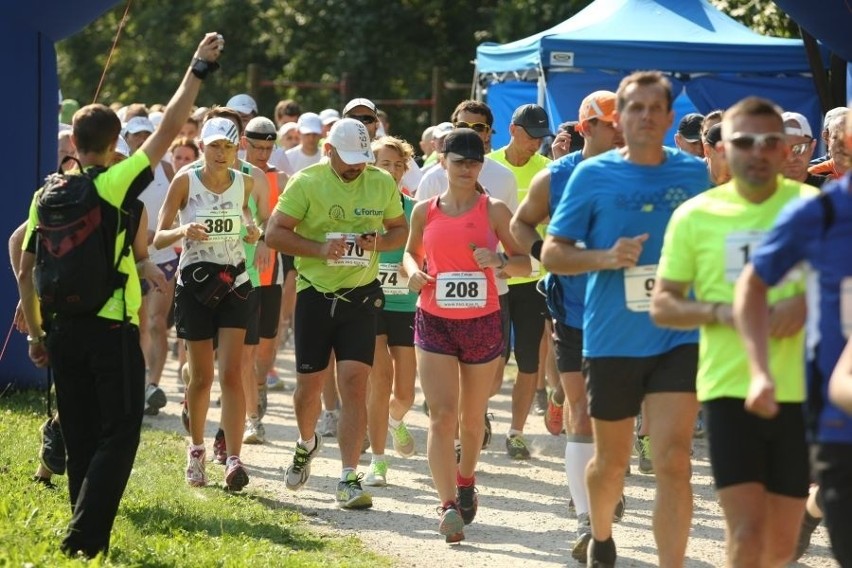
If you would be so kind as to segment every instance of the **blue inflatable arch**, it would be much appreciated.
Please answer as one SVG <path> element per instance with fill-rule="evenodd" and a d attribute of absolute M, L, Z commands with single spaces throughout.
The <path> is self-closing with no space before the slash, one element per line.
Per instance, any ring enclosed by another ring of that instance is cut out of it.
<path fill-rule="evenodd" d="M 116 4 L 116 0 L 77 0 L 70 4 L 65 0 L 41 0 L 37 2 L 16 2 L 5 11 L 0 23 L 0 67 L 6 71 L 6 81 L 0 97 L 5 118 L 4 155 L 7 162 L 0 177 L 5 195 L 0 222 L 0 232 L 4 237 L 4 246 L 12 232 L 26 217 L 33 192 L 45 175 L 56 168 L 58 119 L 58 86 L 55 43 L 79 31 Z M 45 380 L 45 371 L 35 368 L 29 360 L 25 338 L 13 330 L 0 361 L 0 391 L 8 385 L 15 387 L 37 386 Z M 0 279 L 0 318 L 3 342 L 10 327 L 18 297 L 17 285 L 8 258 L 4 252 L 3 275 Z"/>

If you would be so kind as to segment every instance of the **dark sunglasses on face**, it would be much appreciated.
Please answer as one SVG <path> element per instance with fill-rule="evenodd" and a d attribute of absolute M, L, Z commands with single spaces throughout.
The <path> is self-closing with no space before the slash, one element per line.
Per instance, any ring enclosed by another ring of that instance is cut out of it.
<path fill-rule="evenodd" d="M 463 121 L 458 121 L 454 123 L 454 128 L 469 128 L 479 133 L 489 132 L 491 128 L 488 124 L 480 122 L 470 123 Z"/>
<path fill-rule="evenodd" d="M 773 133 L 753 134 L 736 132 L 728 140 L 735 148 L 743 150 L 750 150 L 756 146 L 765 148 L 769 150 L 774 150 L 781 146 L 784 142 L 784 136 L 779 133 Z"/>
<path fill-rule="evenodd" d="M 377 117 L 370 115 L 349 115 L 345 118 L 349 118 L 357 120 L 363 124 L 367 125 L 375 123 L 377 121 Z"/>

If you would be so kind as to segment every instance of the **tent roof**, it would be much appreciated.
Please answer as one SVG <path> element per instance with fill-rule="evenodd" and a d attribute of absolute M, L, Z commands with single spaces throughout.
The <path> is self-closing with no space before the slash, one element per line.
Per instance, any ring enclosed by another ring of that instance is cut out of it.
<path fill-rule="evenodd" d="M 477 51 L 477 68 L 481 73 L 499 73 L 546 67 L 566 67 L 628 70 L 654 68 L 672 72 L 763 73 L 794 73 L 810 71 L 801 41 L 761 36 L 718 10 L 706 0 L 597 0 L 571 18 L 535 35 L 503 45 L 488 43 L 480 45 Z"/>

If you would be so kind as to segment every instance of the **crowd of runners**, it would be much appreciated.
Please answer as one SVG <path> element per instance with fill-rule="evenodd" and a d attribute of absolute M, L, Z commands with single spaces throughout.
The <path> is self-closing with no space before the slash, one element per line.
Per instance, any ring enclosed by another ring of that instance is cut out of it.
<path fill-rule="evenodd" d="M 693 436 L 708 436 L 712 471 L 725 518 L 728 563 L 732 566 L 781 566 L 805 553 L 812 532 L 824 517 L 838 563 L 852 567 L 852 399 L 850 349 L 838 365 L 852 327 L 852 258 L 842 245 L 852 240 L 852 117 L 844 106 L 827 113 L 820 133 L 803 116 L 758 97 L 679 121 L 674 148 L 663 144 L 673 120 L 671 84 L 659 72 L 638 72 L 623 78 L 616 92 L 589 92 L 571 121 L 552 131 L 546 109 L 531 103 L 515 109 L 510 124 L 495 125 L 490 107 L 477 100 L 460 101 L 446 122 L 426 128 L 417 147 L 392 134 L 388 118 L 369 98 L 354 98 L 341 108 L 307 113 L 295 100 L 281 101 L 267 119 L 249 94 L 241 93 L 212 108 L 192 107 L 203 78 L 216 70 L 224 39 L 208 33 L 170 104 L 87 105 L 59 133 L 59 161 L 74 155 L 83 167 L 106 166 L 104 197 L 134 218 L 124 287 L 115 292 L 131 320 L 133 352 L 122 359 L 108 322 L 122 321 L 106 309 L 85 322 L 40 314 L 31 278 L 38 223 L 34 211 L 11 238 L 10 252 L 21 290 L 20 329 L 27 332 L 32 360 L 55 368 L 59 413 L 44 424 L 38 482 L 67 469 L 74 515 L 63 549 L 92 556 L 108 548 L 109 532 L 135 456 L 142 415 L 156 415 L 168 402 L 160 384 L 174 325 L 185 393 L 181 415 L 189 438 L 185 482 L 205 487 L 211 460 L 224 465 L 226 489 L 239 492 L 250 482 L 251 466 L 240 459 L 242 444 L 264 444 L 267 391 L 283 387 L 273 367 L 278 349 L 293 335 L 296 379 L 293 401 L 299 435 L 283 481 L 294 492 L 310 482 L 311 463 L 329 436 L 338 438 L 341 467 L 334 498 L 342 509 L 372 508 L 372 490 L 393 482 L 386 445 L 403 459 L 425 450 L 437 497 L 438 531 L 449 542 L 461 542 L 479 506 L 476 475 L 481 450 L 494 443 L 487 402 L 500 390 L 509 356 L 517 363 L 509 423 L 500 443 L 511 460 L 531 459 L 524 429 L 532 408 L 553 435 L 565 435 L 565 474 L 577 523 L 571 556 L 594 567 L 616 565 L 612 523 L 631 513 L 623 489 L 632 451 L 639 452 L 639 472 L 656 475 L 654 533 L 660 566 L 682 566 L 692 520 L 691 457 Z M 413 404 L 418 380 L 430 419 L 427 448 L 416 448 L 405 419 Z M 214 377 L 221 387 L 221 421 L 209 455 L 204 435 Z M 507 146 L 491 148 L 494 127 L 510 132 Z M 79 401 L 98 389 L 98 415 Z M 102 348 L 111 350 L 110 370 L 96 367 Z M 370 465 L 359 473 L 361 453 L 369 451 Z M 68 383 L 87 375 L 88 387 Z M 813 159 L 821 141 L 827 154 Z"/>

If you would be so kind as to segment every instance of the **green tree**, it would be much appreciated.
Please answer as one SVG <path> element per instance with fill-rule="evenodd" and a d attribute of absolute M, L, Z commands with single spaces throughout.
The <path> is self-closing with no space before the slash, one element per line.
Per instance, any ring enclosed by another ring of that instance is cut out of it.
<path fill-rule="evenodd" d="M 557 7 L 524 0 L 488 0 L 475 4 L 443 0 L 401 0 L 393 3 L 376 0 L 278 0 L 185 0 L 175 3 L 160 0 L 133 3 L 98 96 L 99 102 L 127 104 L 131 102 L 166 103 L 203 31 L 218 30 L 227 38 L 221 69 L 203 90 L 199 105 L 224 104 L 231 95 L 250 90 L 249 64 L 255 65 L 264 86 L 254 91 L 262 113 L 270 117 L 275 103 L 282 98 L 296 98 L 306 110 L 343 107 L 344 97 L 365 96 L 379 100 L 432 98 L 433 67 L 440 67 L 444 81 L 452 83 L 471 83 L 476 46 L 484 40 L 504 42 L 524 37 L 565 18 L 576 1 Z M 58 45 L 60 80 L 65 95 L 86 103 L 92 101 L 125 7 L 122 2 L 84 30 Z M 391 116 L 393 130 L 414 141 L 431 121 L 429 106 L 396 106 L 384 105 Z M 335 89 L 300 88 L 268 85 L 276 80 L 336 84 L 345 80 L 345 93 Z M 443 120 L 458 101 L 469 96 L 469 90 L 446 91 L 440 102 Z"/>
<path fill-rule="evenodd" d="M 799 38 L 800 34 L 797 25 L 773 2 L 766 0 L 710 0 L 716 8 L 732 17 L 762 35 L 786 38 Z"/>
<path fill-rule="evenodd" d="M 538 0 L 484 0 L 475 3 L 450 0 L 203 0 L 148 0 L 134 3 L 108 66 L 98 98 L 98 102 L 127 104 L 131 102 L 165 103 L 187 67 L 192 52 L 204 31 L 218 30 L 227 39 L 220 72 L 212 76 L 199 98 L 199 105 L 224 104 L 232 94 L 251 91 L 258 101 L 262 115 L 271 116 L 277 100 L 293 97 L 307 110 L 342 107 L 347 97 L 364 96 L 377 100 L 431 99 L 433 68 L 441 68 L 443 81 L 468 85 L 472 80 L 476 46 L 485 41 L 504 43 L 520 39 L 557 24 L 585 8 L 592 0 L 545 2 Z M 126 5 L 123 1 L 76 35 L 58 44 L 60 83 L 64 94 L 85 103 L 92 101 Z M 716 6 L 761 33 L 787 37 L 797 35 L 797 28 L 771 2 L 752 0 L 713 0 Z M 414 142 L 432 119 L 429 106 L 396 106 L 388 103 L 381 106 L 391 115 L 392 131 Z M 445 120 L 456 103 L 470 95 L 467 89 L 445 91 L 439 102 L 440 120 Z M 331 88 L 301 88 L 281 85 L 281 81 L 323 83 Z M 257 71 L 258 84 L 250 84 L 250 66 Z M 343 92 L 337 87 L 345 80 Z"/>

